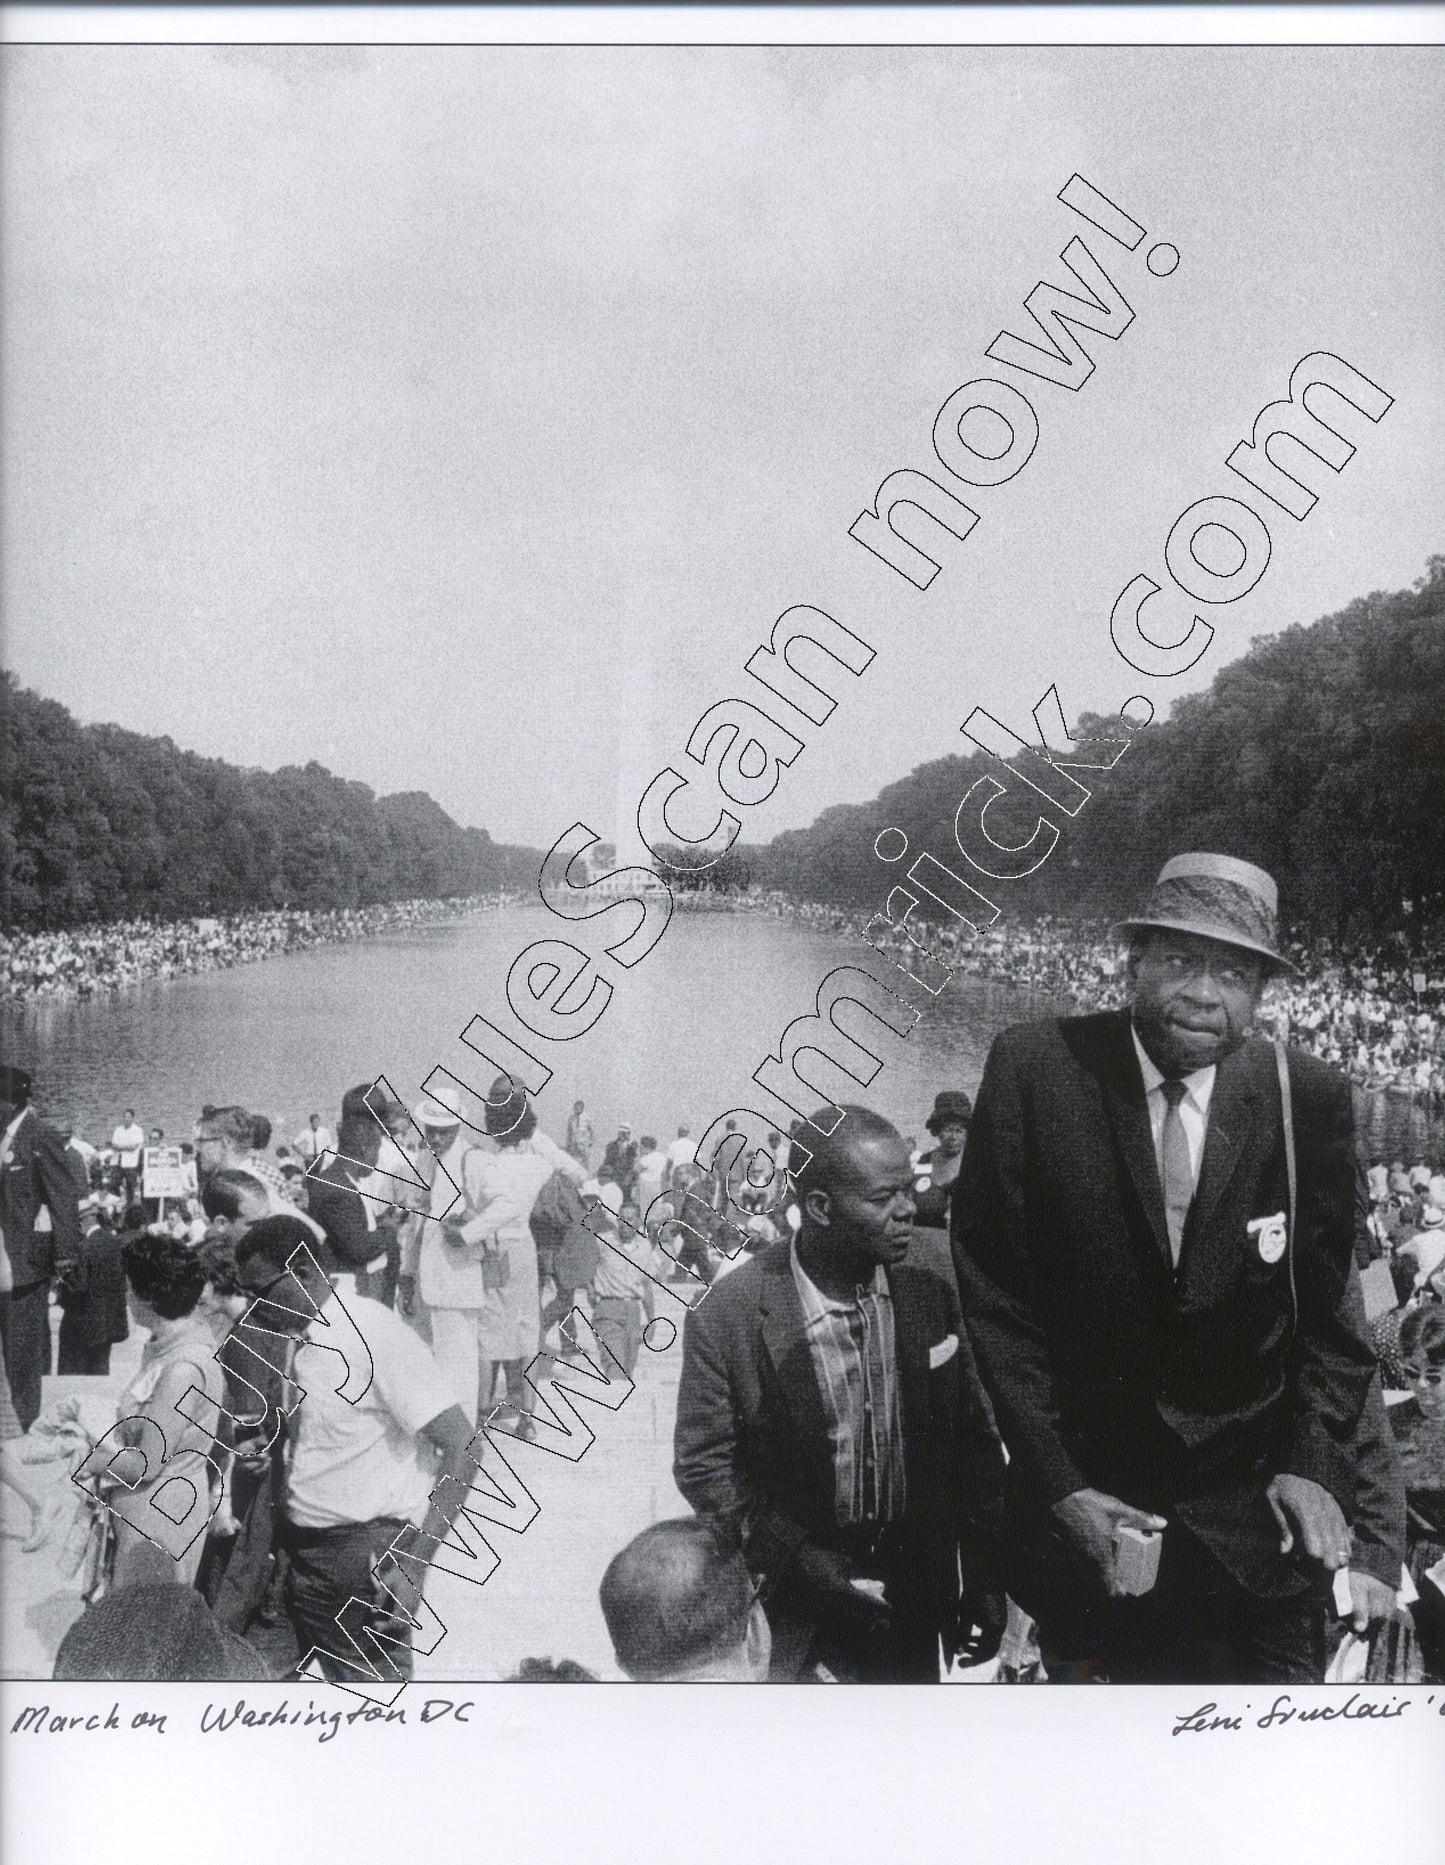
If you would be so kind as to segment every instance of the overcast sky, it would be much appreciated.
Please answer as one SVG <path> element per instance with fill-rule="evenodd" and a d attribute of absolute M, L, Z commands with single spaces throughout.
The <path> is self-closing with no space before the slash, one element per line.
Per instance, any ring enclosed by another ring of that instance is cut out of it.
<path fill-rule="evenodd" d="M 709 702 L 751 686 L 736 671 L 783 608 L 813 602 L 864 635 L 879 658 L 746 829 L 750 839 L 799 824 L 952 749 L 974 704 L 1019 721 L 1053 680 L 1070 715 L 1147 690 L 1161 708 L 1265 634 L 1415 579 L 1445 542 L 1441 53 L 1433 51 L 978 51 L 61 48 L 6 49 L 3 124 L 3 546 L 7 664 L 86 721 L 108 720 L 247 765 L 321 762 L 382 792 L 418 788 L 499 838 L 546 846 L 579 814 L 610 833 L 617 790 L 670 761 Z M 1142 681 L 1109 648 L 1108 610 L 1136 571 L 1161 581 L 1168 526 L 1196 497 L 1241 489 L 1222 461 L 1307 351 L 1334 349 L 1396 398 L 1304 524 L 1270 511 L 1274 559 L 1253 595 L 1213 614 L 1215 645 L 1181 681 Z M 998 369 L 982 353 L 1002 326 L 1026 333 L 1022 297 L 1081 232 L 1137 311 L 1119 342 L 1086 337 L 1099 366 L 1079 393 L 1019 377 L 1041 419 L 1039 451 L 1018 480 L 974 499 L 984 521 L 921 595 L 846 535 L 888 470 L 930 464 L 933 415 L 955 386 Z M 1095 234 L 1053 198 L 1078 169 L 1150 230 L 1135 255 Z M 1183 254 L 1172 278 L 1145 272 L 1144 248 L 1166 238 Z"/>

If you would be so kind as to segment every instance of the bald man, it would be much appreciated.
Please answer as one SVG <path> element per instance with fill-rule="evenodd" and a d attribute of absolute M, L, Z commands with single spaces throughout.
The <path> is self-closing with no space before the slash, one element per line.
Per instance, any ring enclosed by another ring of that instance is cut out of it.
<path fill-rule="evenodd" d="M 961 1326 L 957 1292 L 944 1257 L 914 1235 L 910 1150 L 890 1122 L 853 1105 L 827 1134 L 838 1110 L 820 1111 L 798 1143 L 813 1150 L 796 1181 L 801 1222 L 797 1237 L 768 1246 L 715 1284 L 687 1318 L 675 1438 L 675 1477 L 685 1500 L 742 1549 L 761 1586 L 773 1635 L 773 1680 L 938 1681 L 941 1656 L 979 1661 L 997 1649 L 1006 1611 L 995 1576 L 1003 1458 Z"/>
<path fill-rule="evenodd" d="M 771 1644 L 769 1624 L 740 1550 L 726 1545 L 708 1524 L 694 1517 L 662 1521 L 647 1528 L 613 1558 L 602 1580 L 599 1597 L 619 1668 L 634 1682 L 759 1682 L 767 1679 Z"/>

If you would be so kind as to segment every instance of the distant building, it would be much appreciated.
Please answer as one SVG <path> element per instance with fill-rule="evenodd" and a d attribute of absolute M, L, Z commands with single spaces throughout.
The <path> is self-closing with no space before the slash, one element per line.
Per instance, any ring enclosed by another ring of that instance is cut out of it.
<path fill-rule="evenodd" d="M 599 842 L 575 860 L 572 870 L 574 885 L 585 885 L 594 889 L 599 899 L 637 894 L 640 887 L 646 887 L 649 883 L 636 880 L 636 868 L 640 866 L 653 875 L 657 891 L 664 890 L 664 882 L 656 876 L 648 858 L 632 863 L 632 872 L 627 874 L 628 862 L 619 863 L 614 843 Z"/>

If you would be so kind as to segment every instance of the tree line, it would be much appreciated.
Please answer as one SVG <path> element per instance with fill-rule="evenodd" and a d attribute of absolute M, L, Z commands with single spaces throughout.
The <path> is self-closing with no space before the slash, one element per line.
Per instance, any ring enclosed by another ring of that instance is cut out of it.
<path fill-rule="evenodd" d="M 828 809 L 812 825 L 741 852 L 752 882 L 839 906 L 876 905 L 902 876 L 873 853 L 879 830 L 899 826 L 915 852 L 928 850 L 978 885 L 1005 913 L 1118 916 L 1144 897 L 1166 858 L 1189 848 L 1216 849 L 1257 863 L 1277 877 L 1285 922 L 1303 936 L 1376 940 L 1402 934 L 1412 946 L 1445 931 L 1445 557 L 1436 556 L 1411 590 L 1360 597 L 1339 613 L 1256 640 L 1241 658 L 1220 670 L 1209 690 L 1178 700 L 1169 716 L 1140 731 L 1111 771 L 1078 774 L 1092 795 L 1071 821 L 1027 788 L 1000 801 L 989 817 L 999 839 L 1024 841 L 1040 811 L 1063 831 L 1051 858 L 1027 879 L 989 882 L 958 857 L 953 825 L 958 803 L 976 779 L 1000 768 L 988 754 L 952 755 L 922 765 L 867 804 Z M 1086 715 L 1071 725 L 1077 740 L 1121 738 L 1119 723 Z M 1008 721 L 1023 737 L 1027 718 Z"/>
<path fill-rule="evenodd" d="M 1187 848 L 1216 848 L 1259 863 L 1278 879 L 1285 923 L 1308 937 L 1423 940 L 1445 931 L 1445 557 L 1435 556 L 1412 590 L 1363 596 L 1338 614 L 1255 641 L 1246 654 L 1134 738 L 1112 771 L 1080 774 L 1091 797 L 1071 820 L 1022 787 L 989 812 L 999 839 L 1023 841 L 1041 810 L 1062 829 L 1057 848 L 1032 877 L 991 883 L 958 856 L 954 817 L 968 787 L 1000 769 L 989 754 L 949 755 L 921 765 L 866 804 L 838 806 L 763 845 L 737 845 L 709 870 L 664 869 L 673 888 L 735 891 L 753 886 L 842 907 L 877 906 L 909 863 L 886 867 L 873 851 L 879 831 L 893 827 L 977 884 L 1006 913 L 1117 916 L 1143 897 L 1165 858 Z M 80 726 L 64 707 L 0 678 L 0 879 L 6 925 L 27 931 L 128 917 L 171 918 L 282 907 L 323 909 L 536 886 L 540 852 L 495 844 L 483 829 L 460 827 L 424 792 L 382 797 L 313 763 L 272 772 L 245 770 L 112 725 Z M 1085 715 L 1071 724 L 1077 740 L 1120 739 L 1120 722 Z"/>
<path fill-rule="evenodd" d="M 130 918 L 170 919 L 282 908 L 327 910 L 416 897 L 443 898 L 535 884 L 540 853 L 495 843 L 483 829 L 460 827 L 431 797 L 418 791 L 378 798 L 366 785 L 337 777 L 316 762 L 271 772 L 245 769 L 179 749 L 171 739 L 143 736 L 112 725 L 81 726 L 61 704 L 22 688 L 0 673 L 0 899 L 7 929 L 33 931 Z"/>

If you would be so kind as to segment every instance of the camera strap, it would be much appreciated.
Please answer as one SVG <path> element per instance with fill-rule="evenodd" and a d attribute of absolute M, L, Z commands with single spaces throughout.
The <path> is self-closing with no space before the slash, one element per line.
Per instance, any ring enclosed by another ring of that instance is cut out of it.
<path fill-rule="evenodd" d="M 1283 1043 L 1276 1040 L 1273 1044 L 1280 1094 L 1287 1177 L 1287 1225 L 1286 1254 L 1290 1296 L 1292 1329 L 1298 1326 L 1298 1302 L 1295 1274 L 1295 1241 L 1297 1206 L 1297 1169 L 1291 1085 L 1286 1051 Z"/>

